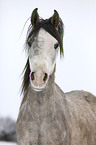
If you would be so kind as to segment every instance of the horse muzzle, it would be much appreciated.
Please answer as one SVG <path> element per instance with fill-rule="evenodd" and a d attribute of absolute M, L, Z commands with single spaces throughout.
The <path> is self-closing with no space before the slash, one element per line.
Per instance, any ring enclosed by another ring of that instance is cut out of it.
<path fill-rule="evenodd" d="M 44 72 L 40 69 L 39 69 L 35 72 L 31 72 L 30 75 L 31 84 L 34 90 L 37 91 L 42 91 L 42 89 L 44 89 L 47 83 L 49 78 L 48 74 Z"/>

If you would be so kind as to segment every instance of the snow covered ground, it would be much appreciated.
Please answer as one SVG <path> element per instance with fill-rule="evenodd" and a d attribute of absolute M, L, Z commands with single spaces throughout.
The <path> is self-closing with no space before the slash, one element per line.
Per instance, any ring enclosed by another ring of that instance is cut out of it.
<path fill-rule="evenodd" d="M 0 145 L 18 145 L 16 143 L 6 142 L 0 141 Z"/>

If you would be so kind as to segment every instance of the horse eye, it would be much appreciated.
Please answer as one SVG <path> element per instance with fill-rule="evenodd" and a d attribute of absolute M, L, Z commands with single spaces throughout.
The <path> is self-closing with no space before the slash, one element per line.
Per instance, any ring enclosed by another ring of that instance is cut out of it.
<path fill-rule="evenodd" d="M 55 49 L 57 49 L 59 45 L 57 42 L 54 46 Z"/>

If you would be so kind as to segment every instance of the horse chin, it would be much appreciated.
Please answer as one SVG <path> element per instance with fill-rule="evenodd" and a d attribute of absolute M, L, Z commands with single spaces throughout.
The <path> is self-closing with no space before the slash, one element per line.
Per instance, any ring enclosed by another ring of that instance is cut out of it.
<path fill-rule="evenodd" d="M 31 83 L 32 89 L 37 92 L 40 92 L 44 90 L 46 86 L 46 82 L 44 85 L 43 84 L 41 88 L 38 84 L 38 86 L 33 85 L 33 83 Z"/>

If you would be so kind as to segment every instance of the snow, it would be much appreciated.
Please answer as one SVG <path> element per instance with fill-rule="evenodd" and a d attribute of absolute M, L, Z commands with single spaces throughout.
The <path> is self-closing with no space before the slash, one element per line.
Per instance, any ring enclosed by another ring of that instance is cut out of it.
<path fill-rule="evenodd" d="M 0 144 L 1 145 L 18 145 L 15 143 L 9 142 L 5 142 L 1 141 Z"/>

